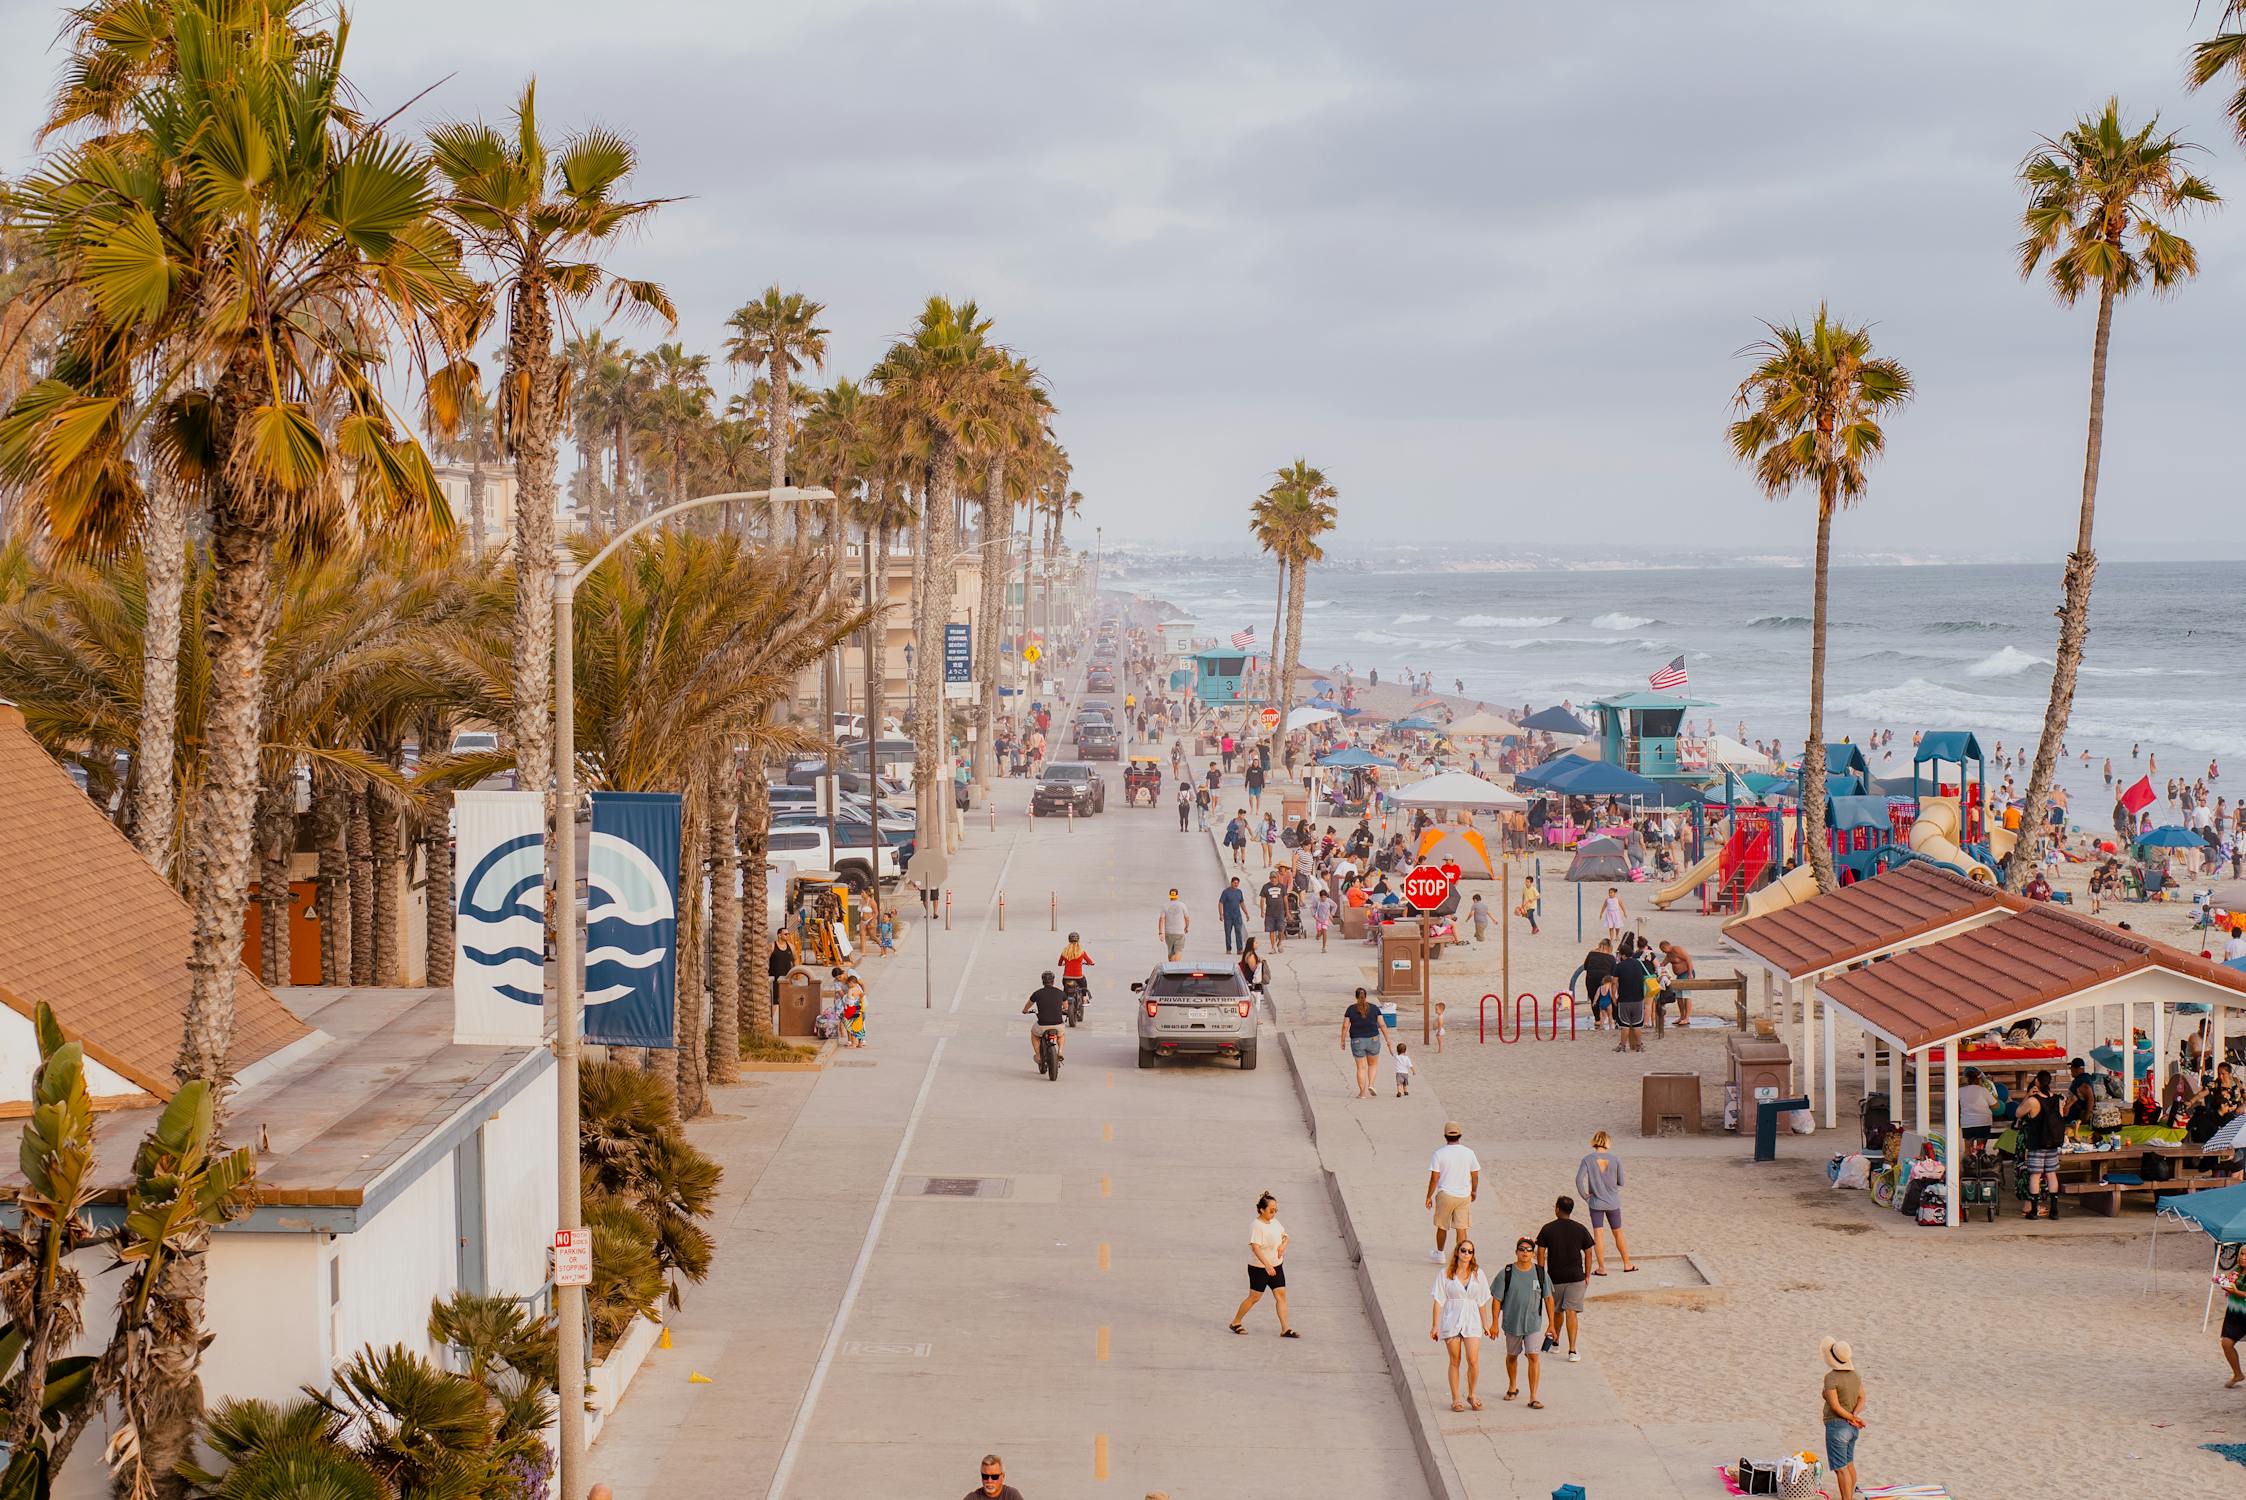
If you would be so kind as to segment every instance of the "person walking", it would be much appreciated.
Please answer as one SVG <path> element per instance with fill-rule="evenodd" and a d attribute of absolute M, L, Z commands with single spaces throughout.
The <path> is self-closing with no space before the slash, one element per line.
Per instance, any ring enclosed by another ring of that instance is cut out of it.
<path fill-rule="evenodd" d="M 1245 811 L 1241 810 L 1228 823 L 1221 842 L 1232 852 L 1232 862 L 1238 867 L 1245 867 L 1245 850 L 1250 836 Z"/>
<path fill-rule="evenodd" d="M 1189 831 L 1191 817 L 1195 804 L 1194 789 L 1181 779 L 1178 785 L 1175 799 L 1180 832 Z"/>
<path fill-rule="evenodd" d="M 1339 909 L 1331 895 L 1323 888 L 1318 888 L 1308 906 L 1315 934 L 1318 940 L 1321 954 L 1327 951 L 1332 920 Z"/>
<path fill-rule="evenodd" d="M 1472 1242 L 1462 1235 L 1432 1288 L 1430 1338 L 1446 1345 L 1452 1412 L 1483 1409 L 1477 1395 L 1480 1339 L 1492 1331 L 1492 1300 L 1489 1287 L 1481 1272 Z M 1463 1363 L 1465 1374 L 1464 1400 L 1461 1399 L 1460 1376 Z"/>
<path fill-rule="evenodd" d="M 1262 765 L 1258 760 L 1251 758 L 1245 769 L 1244 781 L 1252 810 L 1262 811 L 1260 799 L 1266 782 L 1266 774 Z"/>
<path fill-rule="evenodd" d="M 1341 1039 L 1342 1046 L 1353 1058 L 1356 1076 L 1356 1097 L 1361 1099 L 1372 1096 L 1378 1060 L 1386 1045 L 1386 1035 L 1381 1010 L 1369 1000 L 1367 991 L 1361 986 L 1355 989 L 1353 1003 L 1345 1009 Z"/>
<path fill-rule="evenodd" d="M 1856 1486 L 1855 1452 L 1859 1434 L 1866 1424 L 1861 1415 L 1865 1404 L 1861 1376 L 1852 1363 L 1852 1348 L 1847 1342 L 1828 1337 L 1821 1340 L 1819 1350 L 1826 1367 L 1821 1386 L 1820 1415 L 1823 1420 L 1827 1465 L 1838 1487 L 1838 1500 L 1855 1500 Z"/>
<path fill-rule="evenodd" d="M 1594 1276 L 1607 1276 L 1605 1253 L 1596 1236 L 1601 1227 L 1610 1233 L 1624 1272 L 1635 1272 L 1638 1268 L 1631 1262 L 1623 1234 L 1621 1193 L 1625 1178 L 1622 1164 L 1612 1150 L 1610 1133 L 1602 1129 L 1594 1133 L 1590 1140 L 1591 1151 L 1580 1160 L 1575 1179 L 1577 1193 L 1587 1207 L 1591 1223 Z"/>
<path fill-rule="evenodd" d="M 1543 1345 L 1545 1352 L 1556 1352 L 1564 1328 L 1569 1363 L 1581 1362 L 1577 1347 L 1579 1317 L 1585 1305 L 1588 1258 L 1596 1249 L 1596 1236 L 1572 1217 L 1576 1200 L 1563 1194 L 1555 1200 L 1554 1218 L 1541 1227 L 1536 1237 L 1538 1266 L 1544 1268 L 1552 1289 L 1546 1319 L 1547 1329 Z"/>
<path fill-rule="evenodd" d="M 2050 1071 L 2040 1069 L 2014 1109 L 2014 1124 L 2022 1157 L 2021 1169 L 2026 1181 L 2021 1218 L 2035 1219 L 2041 1210 L 2044 1217 L 2055 1218 L 2060 1148 L 2068 1129 L 2058 1101 L 2050 1095 Z"/>
<path fill-rule="evenodd" d="M 1267 999 L 1268 989 L 1269 964 L 1257 950 L 1255 938 L 1244 938 L 1239 969 L 1248 988 L 1259 1000 Z"/>
<path fill-rule="evenodd" d="M 1481 1165 L 1475 1153 L 1461 1143 L 1463 1126 L 1453 1119 L 1443 1126 L 1444 1145 L 1431 1156 L 1425 1202 L 1433 1217 L 1435 1247 L 1430 1253 L 1430 1260 L 1443 1261 L 1446 1234 L 1454 1229 L 1462 1237 L 1471 1232 L 1473 1203 L 1478 1197 Z"/>
<path fill-rule="evenodd" d="M 1539 915 L 1542 899 L 1533 874 L 1524 873 L 1521 898 L 1517 910 L 1528 922 L 1532 935 L 1540 934 Z"/>
<path fill-rule="evenodd" d="M 1225 951 L 1228 955 L 1244 949 L 1246 944 L 1245 913 L 1246 895 L 1241 887 L 1239 877 L 1234 876 L 1219 897 L 1219 909 L 1225 944 Z"/>
<path fill-rule="evenodd" d="M 1287 919 L 1287 886 L 1275 872 L 1268 876 L 1259 893 L 1263 927 L 1273 953 L 1281 952 Z"/>
<path fill-rule="evenodd" d="M 1600 921 L 1608 939 L 1618 945 L 1627 921 L 1626 913 L 1617 887 L 1609 887 L 1600 910 Z"/>
<path fill-rule="evenodd" d="M 1245 1335 L 1244 1319 L 1267 1291 L 1272 1295 L 1282 1338 L 1299 1338 L 1289 1321 L 1284 1260 L 1289 1237 L 1277 1218 L 1277 1198 L 1266 1190 L 1257 1200 L 1249 1239 L 1248 1293 L 1237 1309 L 1229 1329 L 1237 1335 Z"/>
<path fill-rule="evenodd" d="M 982 1457 L 979 1469 L 979 1487 L 967 1493 L 962 1500 L 1023 1500 L 1020 1491 L 1005 1482 L 1004 1462 L 993 1452 Z"/>
<path fill-rule="evenodd" d="M 1281 831 L 1274 815 L 1266 811 L 1262 825 L 1255 835 L 1260 846 L 1263 865 L 1267 870 L 1273 867 Z"/>
<path fill-rule="evenodd" d="M 1158 935 L 1164 943 L 1167 958 L 1173 961 L 1181 957 L 1190 929 L 1190 913 L 1180 899 L 1178 888 L 1171 888 L 1158 916 Z"/>
<path fill-rule="evenodd" d="M 1541 1359 L 1540 1349 L 1547 1303 L 1551 1300 L 1551 1284 L 1545 1269 L 1537 1263 L 1535 1241 L 1525 1237 L 1517 1239 L 1514 1260 L 1492 1280 L 1498 1327 L 1505 1337 L 1505 1360 L 1508 1382 L 1505 1400 L 1515 1400 L 1519 1393 L 1518 1364 L 1524 1356 L 1527 1362 L 1529 1409 L 1544 1409 L 1539 1394 Z"/>
<path fill-rule="evenodd" d="M 1226 732 L 1220 738 L 1220 749 L 1223 771 L 1228 775 L 1233 769 L 1233 763 L 1237 749 L 1236 741 L 1230 733 Z"/>
<path fill-rule="evenodd" d="M 1475 893 L 1472 898 L 1468 913 L 1468 918 L 1472 927 L 1474 942 L 1478 944 L 1486 942 L 1486 933 L 1490 918 L 1490 910 L 1480 893 Z"/>
<path fill-rule="evenodd" d="M 1209 815 L 1212 799 L 1210 790 L 1207 786 L 1196 784 L 1194 790 L 1193 797 L 1196 819 L 1196 831 L 1204 833 L 1209 832 Z"/>
<path fill-rule="evenodd" d="M 2246 1372 L 2242 1372 L 2238 1345 L 2246 1336 L 2246 1271 L 2235 1267 L 2219 1281 L 2225 1293 L 2225 1312 L 2219 1332 L 2219 1347 L 2229 1369 L 2229 1377 L 2225 1384 L 2226 1389 L 2235 1388 L 2246 1382 Z"/>

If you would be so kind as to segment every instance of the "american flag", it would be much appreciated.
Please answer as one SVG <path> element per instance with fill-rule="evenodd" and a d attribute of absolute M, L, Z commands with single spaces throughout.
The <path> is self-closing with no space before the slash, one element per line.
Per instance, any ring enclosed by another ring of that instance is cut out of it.
<path fill-rule="evenodd" d="M 1255 636 L 1252 627 L 1234 632 L 1231 637 L 1231 644 L 1236 648 L 1246 648 L 1254 644 Z"/>
<path fill-rule="evenodd" d="M 1684 656 L 1680 654 L 1672 662 L 1649 675 L 1649 686 L 1656 690 L 1668 690 L 1686 687 L 1688 679 Z"/>

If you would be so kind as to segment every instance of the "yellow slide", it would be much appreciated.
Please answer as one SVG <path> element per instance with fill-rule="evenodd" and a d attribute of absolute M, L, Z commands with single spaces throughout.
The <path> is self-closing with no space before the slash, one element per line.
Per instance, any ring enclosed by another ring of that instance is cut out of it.
<path fill-rule="evenodd" d="M 1690 895 L 1705 882 L 1716 877 L 1724 850 L 1723 842 L 1715 842 L 1715 847 L 1701 860 L 1693 865 L 1675 882 L 1656 893 L 1652 898 L 1652 904 L 1658 909 L 1666 909 L 1673 903 Z"/>
<path fill-rule="evenodd" d="M 1736 923 L 1767 915 L 1811 898 L 1818 894 L 1818 887 L 1812 867 L 1806 863 L 1788 871 L 1777 881 L 1749 894 L 1744 909 L 1723 924 L 1727 928 Z"/>
<path fill-rule="evenodd" d="M 1918 815 L 1909 832 L 1907 842 L 1912 852 L 1985 884 L 1998 884 L 1996 873 L 1987 865 L 1967 854 L 1957 843 L 1960 826 L 1959 806 L 1954 798 L 1924 797 L 1919 802 Z M 1991 833 L 2003 835 L 2008 848 L 2012 835 L 2000 828 Z M 1998 852 L 1992 837 L 1991 852 Z"/>

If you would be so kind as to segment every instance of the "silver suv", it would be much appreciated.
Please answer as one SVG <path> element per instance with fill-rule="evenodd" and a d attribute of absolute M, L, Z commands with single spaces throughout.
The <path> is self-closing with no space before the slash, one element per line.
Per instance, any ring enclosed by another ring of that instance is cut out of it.
<path fill-rule="evenodd" d="M 1138 1067 L 1150 1069 L 1161 1056 L 1185 1053 L 1206 1053 L 1237 1056 L 1243 1069 L 1254 1069 L 1257 1060 L 1258 1026 L 1255 998 L 1236 966 L 1228 961 L 1213 966 L 1171 960 L 1156 966 L 1146 981 L 1132 984 L 1133 995 L 1139 996 Z"/>

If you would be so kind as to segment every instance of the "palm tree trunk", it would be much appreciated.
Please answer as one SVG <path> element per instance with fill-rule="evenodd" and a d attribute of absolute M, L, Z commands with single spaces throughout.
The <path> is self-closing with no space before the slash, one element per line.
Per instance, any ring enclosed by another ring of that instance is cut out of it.
<path fill-rule="evenodd" d="M 766 860 L 769 819 L 769 800 L 762 755 L 753 750 L 744 757 L 739 783 L 736 824 L 744 871 L 744 911 L 737 963 L 741 1034 L 754 1042 L 772 1034 L 769 986 L 763 967 L 771 936 L 782 918 L 769 910 L 766 895 Z"/>
<path fill-rule="evenodd" d="M 2059 755 L 2071 714 L 2071 708 L 2087 638 L 2088 612 L 2097 560 L 2094 548 L 2094 519 L 2102 453 L 2103 417 L 2114 293 L 2111 282 L 2102 282 L 2095 335 L 2077 541 L 2065 569 L 2059 633 L 2045 717 L 2027 790 L 2006 885 L 2017 893 L 2040 866 L 2048 832 L 2048 809 Z"/>
<path fill-rule="evenodd" d="M 1271 664 L 1267 702 L 1278 702 L 1279 687 L 1282 623 L 1289 582 L 1288 558 L 1283 553 L 1278 555 L 1279 574 L 1273 627 L 1268 642 Z"/>
<path fill-rule="evenodd" d="M 370 805 L 371 789 L 355 788 L 351 791 L 345 839 L 349 856 L 349 904 L 351 913 L 350 982 L 357 987 L 375 984 L 374 937 L 374 878 Z"/>
<path fill-rule="evenodd" d="M 626 413 L 620 409 L 613 423 L 612 446 L 614 450 L 614 483 L 611 499 L 611 530 L 621 530 L 624 523 L 624 512 L 628 457 L 628 439 Z"/>
<path fill-rule="evenodd" d="M 319 771 L 315 773 L 313 809 L 314 835 L 317 853 L 317 907 L 321 931 L 321 985 L 332 987 L 347 984 L 351 946 L 350 884 L 347 833 L 349 818 L 349 791 L 335 771 Z"/>
<path fill-rule="evenodd" d="M 699 775 L 692 775 L 683 801 L 680 885 L 677 895 L 676 988 L 672 1064 L 679 1118 L 693 1119 L 707 1111 L 706 1038 L 707 1011 L 705 945 L 708 930 L 704 915 L 705 858 L 710 790 Z"/>
<path fill-rule="evenodd" d="M 1812 642 L 1808 737 L 1804 752 L 1801 803 L 1803 842 L 1820 891 L 1829 892 L 1838 887 L 1826 839 L 1826 762 L 1823 705 L 1827 639 L 1830 546 L 1833 516 L 1837 501 L 1838 471 L 1828 464 L 1821 484 L 1814 563 Z"/>
<path fill-rule="evenodd" d="M 367 797 L 370 839 L 372 941 L 370 945 L 373 983 L 389 987 L 402 983 L 402 927 L 400 889 L 405 847 L 399 811 L 386 787 L 369 787 Z"/>
<path fill-rule="evenodd" d="M 1286 740 L 1288 720 L 1294 705 L 1295 683 L 1292 665 L 1300 656 L 1300 641 L 1307 596 L 1307 561 L 1297 558 L 1291 566 L 1286 631 L 1281 658 L 1287 665 L 1281 672 L 1279 704 L 1281 715 L 1278 728 L 1272 737 L 1274 769 L 1278 769 L 1281 750 Z"/>
<path fill-rule="evenodd" d="M 740 956 L 743 946 L 742 898 L 738 883 L 742 877 L 737 843 L 738 799 L 734 768 L 736 757 L 729 747 L 721 747 L 712 758 L 709 804 L 709 857 L 711 888 L 710 976 L 712 1036 L 707 1072 L 712 1083 L 731 1083 L 739 1077 L 740 1049 Z"/>
<path fill-rule="evenodd" d="M 453 983 L 455 934 L 454 859 L 450 828 L 453 793 L 445 789 L 430 792 L 424 802 L 423 827 L 426 955 L 426 985 L 435 988 Z"/>
<path fill-rule="evenodd" d="M 270 988 L 290 984 L 290 921 L 291 908 L 289 870 L 294 841 L 295 786 L 292 776 L 286 772 L 268 780 L 259 800 L 258 829 L 260 928 L 259 968 L 261 981 Z"/>
<path fill-rule="evenodd" d="M 975 655 L 981 699 L 975 713 L 974 775 L 979 799 L 988 802 L 998 699 L 998 675 L 1006 590 L 1011 510 L 1004 497 L 1004 458 L 996 455 L 987 461 L 984 493 L 980 507 L 981 521 L 978 629 L 982 637 Z"/>
<path fill-rule="evenodd" d="M 788 506 L 776 492 L 787 484 L 788 412 L 789 394 L 788 352 L 784 341 L 775 340 L 768 358 L 768 487 L 775 493 L 768 497 L 768 541 L 775 547 L 784 545 Z M 795 536 L 799 546 L 805 533 L 799 525 Z"/>
<path fill-rule="evenodd" d="M 480 431 L 476 437 L 469 481 L 471 559 L 480 564 L 484 557 L 486 544 L 485 515 L 487 484 L 483 458 L 482 437 Z"/>
<path fill-rule="evenodd" d="M 512 737 L 520 785 L 530 790 L 549 786 L 552 751 L 553 582 L 556 529 L 555 474 L 560 416 L 559 363 L 553 355 L 552 309 L 545 285 L 517 286 L 510 303 L 506 374 L 510 389 L 520 393 L 515 418 L 516 512 L 514 520 L 514 557 L 517 579 L 512 647 Z"/>
<path fill-rule="evenodd" d="M 203 779 L 185 847 L 194 926 L 189 962 L 191 990 L 175 1072 L 181 1080 L 206 1078 L 216 1091 L 227 1080 L 245 907 L 253 854 L 265 659 L 276 610 L 273 593 L 274 537 L 262 517 L 252 518 L 227 484 L 212 505 L 211 547 L 214 571 L 210 620 L 207 628 L 210 683 L 203 755 Z"/>
<path fill-rule="evenodd" d="M 888 605 L 887 560 L 892 530 L 883 522 L 874 529 L 872 556 L 868 557 L 867 600 L 871 615 L 868 625 L 866 713 L 869 740 L 880 740 L 885 713 L 886 647 L 888 627 Z M 882 481 L 873 482 L 872 500 L 877 512 L 882 503 Z"/>
<path fill-rule="evenodd" d="M 142 679 L 132 823 L 135 845 L 160 873 L 171 875 L 178 834 L 176 754 L 179 655 L 187 541 L 184 501 L 173 484 L 159 479 L 148 486 L 142 545 L 146 595 L 142 647 Z"/>

